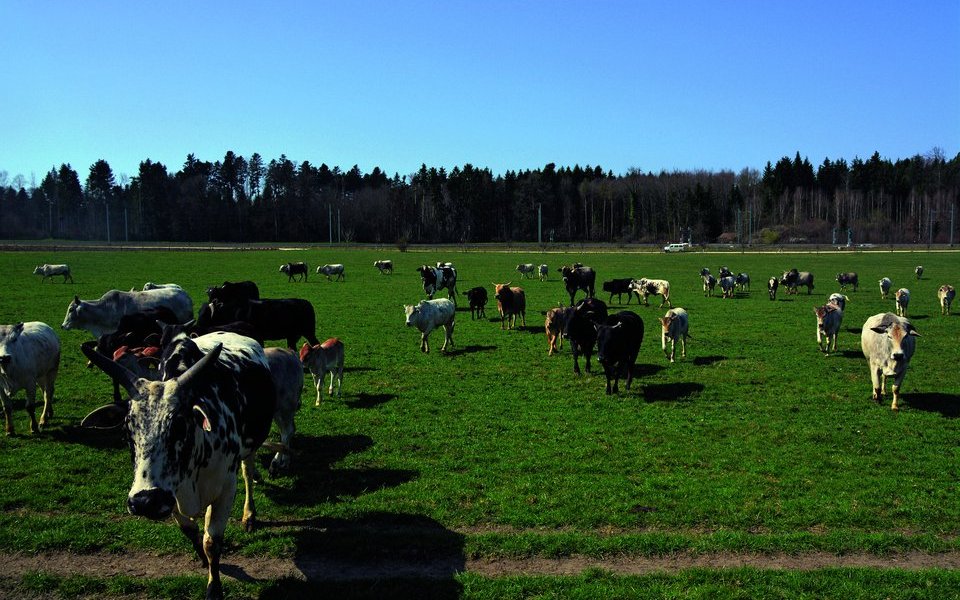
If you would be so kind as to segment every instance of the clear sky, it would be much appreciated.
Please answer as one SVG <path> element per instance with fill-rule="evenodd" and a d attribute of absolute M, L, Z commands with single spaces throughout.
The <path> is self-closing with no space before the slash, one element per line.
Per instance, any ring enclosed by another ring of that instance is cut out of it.
<path fill-rule="evenodd" d="M 960 1 L 786 1 L 774 0 L 691 1 L 601 0 L 275 1 L 185 2 L 0 0 L 0 57 L 0 171 L 41 179 L 50 168 L 69 162 L 84 181 L 95 160 L 107 159 L 116 175 L 137 175 L 139 162 L 148 158 L 178 171 L 189 152 L 212 163 L 231 150 L 246 157 L 257 151 L 268 161 L 284 154 L 293 161 L 409 175 L 422 164 L 448 168 L 466 163 L 500 172 L 545 166 L 599 165 L 620 174 L 633 167 L 643 170 L 758 168 L 799 151 L 816 165 L 824 159 L 867 157 L 905 158 L 941 147 L 949 158 L 960 152 Z"/>

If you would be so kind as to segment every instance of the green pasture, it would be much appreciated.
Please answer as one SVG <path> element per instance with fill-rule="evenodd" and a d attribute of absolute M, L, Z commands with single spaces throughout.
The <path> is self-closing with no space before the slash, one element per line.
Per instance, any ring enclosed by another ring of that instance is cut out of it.
<path fill-rule="evenodd" d="M 297 423 L 296 454 L 290 474 L 257 485 L 256 503 L 264 528 L 247 535 L 233 522 L 227 534 L 228 553 L 290 557 L 313 553 L 369 558 L 430 553 L 459 557 L 660 555 L 678 552 L 888 552 L 910 548 L 936 552 L 959 549 L 960 497 L 958 490 L 960 383 L 957 367 L 960 316 L 941 316 L 935 290 L 945 282 L 960 287 L 960 262 L 956 253 L 891 252 L 800 254 L 467 253 L 454 251 L 410 252 L 318 248 L 300 251 L 124 252 L 7 252 L 0 255 L 6 285 L 0 296 L 0 322 L 45 321 L 61 335 L 62 357 L 53 424 L 30 436 L 21 393 L 14 416 L 18 434 L 0 441 L 0 546 L 5 551 L 71 550 L 77 552 L 139 550 L 187 554 L 191 549 L 172 522 L 153 523 L 127 516 L 125 506 L 131 475 L 128 451 L 115 440 L 86 436 L 74 429 L 85 414 L 110 400 L 112 386 L 101 372 L 86 369 L 79 347 L 89 334 L 59 329 L 71 297 L 94 299 L 109 289 L 139 289 L 146 281 L 180 283 L 198 304 L 208 286 L 230 280 L 254 279 L 264 297 L 302 297 L 316 308 L 318 338 L 339 337 L 347 347 L 343 397 L 317 406 L 309 374 Z M 607 397 L 599 364 L 594 375 L 573 376 L 569 347 L 548 358 L 542 312 L 568 300 L 556 267 L 576 261 L 596 268 L 599 282 L 616 277 L 656 277 L 671 281 L 673 304 L 689 310 L 691 335 L 686 358 L 670 365 L 660 349 L 658 296 L 647 306 L 610 306 L 642 315 L 646 329 L 632 390 Z M 472 320 L 461 296 L 452 352 L 441 353 L 442 331 L 433 333 L 430 355 L 419 352 L 419 333 L 405 327 L 402 306 L 424 298 L 416 266 L 441 260 L 456 264 L 460 290 L 510 281 L 527 290 L 527 326 L 503 332 L 491 301 L 486 319 Z M 872 403 L 869 377 L 858 333 L 867 316 L 894 309 L 893 299 L 881 300 L 876 281 L 885 275 L 912 292 L 910 318 L 922 336 L 903 386 L 902 410 Z M 570 584 L 585 597 L 604 597 L 594 589 L 636 585 L 632 579 L 508 580 L 495 584 L 461 574 L 457 591 L 476 597 L 564 597 Z M 849 296 L 838 353 L 826 357 L 816 349 L 814 307 L 838 289 L 837 271 L 858 271 L 862 286 Z M 720 264 L 751 274 L 753 289 L 734 298 L 704 297 L 697 272 L 704 265 L 716 273 Z M 767 298 L 765 279 L 792 267 L 815 273 L 814 294 Z M 41 283 L 31 270 L 40 263 L 70 263 L 76 284 Z M 292 284 L 278 270 L 281 262 L 307 260 L 310 281 Z M 550 265 L 550 281 L 522 280 L 514 267 L 520 262 Z M 328 282 L 313 271 L 326 261 L 346 264 L 346 282 Z M 382 277 L 372 264 L 381 257 L 394 260 L 395 274 Z M 691 575 L 692 586 L 725 586 L 725 579 Z M 774 577 L 750 572 L 742 576 L 760 586 L 773 585 Z M 886 584 L 924 587 L 922 576 Z M 927 269 L 919 282 L 912 272 L 918 263 Z M 820 595 L 800 585 L 794 596 Z"/>

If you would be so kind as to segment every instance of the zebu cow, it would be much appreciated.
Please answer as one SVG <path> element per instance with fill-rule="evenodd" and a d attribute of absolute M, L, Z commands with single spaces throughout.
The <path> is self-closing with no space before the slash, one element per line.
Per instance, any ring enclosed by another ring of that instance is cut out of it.
<path fill-rule="evenodd" d="M 629 286 L 633 279 L 627 278 L 622 278 L 603 282 L 602 285 L 602 290 L 610 294 L 610 297 L 608 302 L 612 304 L 612 297 L 615 293 L 618 297 L 618 303 L 622 303 L 622 294 L 627 294 L 628 298 L 628 304 L 630 303 L 633 293 Z"/>
<path fill-rule="evenodd" d="M 288 275 L 288 282 L 299 281 L 306 281 L 308 276 L 308 265 L 304 262 L 290 262 L 292 263 L 287 263 L 280 266 L 279 271 Z M 300 275 L 299 279 L 295 278 Z"/>
<path fill-rule="evenodd" d="M 142 286 L 142 291 L 147 291 L 159 289 L 171 289 L 180 290 L 184 289 L 179 285 L 174 283 L 159 284 L 152 282 L 147 282 Z"/>
<path fill-rule="evenodd" d="M 638 302 L 641 298 L 644 304 L 649 306 L 648 299 L 648 295 L 659 295 L 663 298 L 659 307 L 663 307 L 664 304 L 673 307 L 670 299 L 670 286 L 669 282 L 665 280 L 641 278 L 637 280 L 632 280 L 630 284 L 630 289 L 638 295 Z"/>
<path fill-rule="evenodd" d="M 907 317 L 908 308 L 910 300 L 910 291 L 906 288 L 900 288 L 895 292 L 896 312 L 899 317 Z"/>
<path fill-rule="evenodd" d="M 717 282 L 716 278 L 708 273 L 701 276 L 703 287 L 705 297 L 713 295 Z"/>
<path fill-rule="evenodd" d="M 455 324 L 456 305 L 449 299 L 438 299 L 434 300 L 423 300 L 417 305 L 404 305 L 407 327 L 416 327 L 421 333 L 421 341 L 420 348 L 422 352 L 429 353 L 429 346 L 428 339 L 431 332 L 438 327 L 443 326 L 445 334 L 445 341 L 440 351 L 445 351 L 448 344 L 452 346 L 454 342 L 452 338 Z"/>
<path fill-rule="evenodd" d="M 629 391 L 633 378 L 633 369 L 642 341 L 644 333 L 644 327 L 642 319 L 634 313 L 629 311 L 624 311 L 608 316 L 605 322 L 597 328 L 597 358 L 603 367 L 606 378 L 606 394 L 619 393 L 618 383 L 621 376 L 627 380 L 625 386 Z"/>
<path fill-rule="evenodd" d="M 879 285 L 882 299 L 887 299 L 890 290 L 892 286 L 892 282 L 889 278 L 885 277 L 878 281 Z"/>
<path fill-rule="evenodd" d="M 317 268 L 317 274 L 325 275 L 328 281 L 330 281 L 332 275 L 336 275 L 336 280 L 344 280 L 344 264 L 326 264 Z"/>
<path fill-rule="evenodd" d="M 106 292 L 100 299 L 93 301 L 85 301 L 76 296 L 69 306 L 62 325 L 62 329 L 85 329 L 97 337 L 116 331 L 122 316 L 159 308 L 167 308 L 173 312 L 177 323 L 184 323 L 192 318 L 193 302 L 183 289 L 162 288 L 153 290 L 128 292 L 113 290 Z"/>
<path fill-rule="evenodd" d="M 852 285 L 855 292 L 858 290 L 858 274 L 855 272 L 844 272 L 837 274 L 836 279 L 840 287 L 841 291 L 844 291 L 848 285 Z"/>
<path fill-rule="evenodd" d="M 329 395 L 333 395 L 334 382 L 337 384 L 336 396 L 341 398 L 345 351 L 343 342 L 336 338 L 330 338 L 321 344 L 313 346 L 306 343 L 300 348 L 300 360 L 304 367 L 308 369 L 312 375 L 317 393 L 315 406 L 320 406 L 322 398 L 322 391 L 326 374 L 330 373 Z"/>
<path fill-rule="evenodd" d="M 276 406 L 273 417 L 280 434 L 280 445 L 268 468 L 271 477 L 276 477 L 288 469 L 290 465 L 292 442 L 295 431 L 295 416 L 300 407 L 300 400 L 304 382 L 303 365 L 295 352 L 285 348 L 266 348 L 264 352 L 274 384 L 276 395 Z"/>
<path fill-rule="evenodd" d="M 585 357 L 585 370 L 591 373 L 590 360 L 597 337 L 597 327 L 606 321 L 608 313 L 606 304 L 596 298 L 587 298 L 580 301 L 574 308 L 573 313 L 568 316 L 562 335 L 569 340 L 572 352 L 575 374 L 581 375 L 578 359 L 582 353 Z"/>
<path fill-rule="evenodd" d="M 575 263 L 572 267 L 564 266 L 558 269 L 562 276 L 565 288 L 570 297 L 570 305 L 574 305 L 574 300 L 577 290 L 584 290 L 588 298 L 595 297 L 595 286 L 596 272 L 590 267 L 586 267 Z"/>
<path fill-rule="evenodd" d="M 295 349 L 298 341 L 301 337 L 305 338 L 313 345 L 319 343 L 316 337 L 316 318 L 314 308 L 308 300 L 296 298 L 272 299 L 250 300 L 229 304 L 218 301 L 208 303 L 198 317 L 196 326 L 200 328 L 208 328 L 219 325 L 225 325 L 239 321 L 245 322 L 251 325 L 256 333 L 255 339 L 262 340 L 286 339 L 288 349 Z"/>
<path fill-rule="evenodd" d="M 814 310 L 817 320 L 817 341 L 819 350 L 824 353 L 829 353 L 831 350 L 831 340 L 833 353 L 837 351 L 837 339 L 843 319 L 843 309 L 838 305 L 832 302 L 819 307 L 815 306 Z"/>
<path fill-rule="evenodd" d="M 941 308 L 941 315 L 949 315 L 951 312 L 951 305 L 956 295 L 956 291 L 954 287 L 950 285 L 943 285 L 938 290 L 938 297 Z"/>
<path fill-rule="evenodd" d="M 734 275 L 730 269 L 726 266 L 720 266 L 719 268 L 718 279 L 721 279 L 725 277 L 733 277 Z"/>
<path fill-rule="evenodd" d="M 662 350 L 671 363 L 675 362 L 675 347 L 678 339 L 681 345 L 681 356 L 685 358 L 685 341 L 689 335 L 688 330 L 689 326 L 688 319 L 688 314 L 685 309 L 678 307 L 668 311 L 665 316 L 660 318 L 662 337 L 661 335 Z M 671 344 L 671 349 L 669 353 L 667 351 L 667 341 L 669 340 Z"/>
<path fill-rule="evenodd" d="M 524 264 L 517 264 L 516 270 L 520 273 L 522 278 L 532 278 L 536 268 L 534 264 L 530 263 Z"/>
<path fill-rule="evenodd" d="M 184 535 L 190 540 L 208 574 L 206 598 L 222 598 L 219 564 L 225 528 L 236 496 L 238 469 L 242 463 L 245 492 L 242 526 L 250 532 L 257 525 L 251 478 L 255 471 L 255 453 L 267 437 L 276 406 L 276 391 L 265 355 L 259 344 L 248 338 L 220 332 L 190 340 L 182 331 L 164 351 L 163 371 L 168 375 L 163 381 L 152 382 L 138 379 L 123 367 L 84 346 L 86 356 L 110 376 L 121 380 L 132 398 L 123 406 L 109 404 L 85 418 L 88 425 L 125 425 L 133 457 L 133 482 L 128 495 L 128 509 L 132 514 L 159 521 L 173 515 Z M 205 529 L 202 539 L 196 519 L 205 518 Z"/>
<path fill-rule="evenodd" d="M 539 276 L 539 281 L 545 281 L 548 279 L 549 275 L 548 265 L 544 264 L 540 264 L 538 268 Z"/>
<path fill-rule="evenodd" d="M 845 305 L 849 298 L 842 294 L 834 293 L 829 296 L 828 300 L 828 304 L 834 304 L 838 306 L 841 310 L 845 310 Z"/>
<path fill-rule="evenodd" d="M 558 307 L 547 310 L 545 321 L 545 330 L 548 343 L 548 356 L 559 350 L 562 346 L 562 335 L 567 321 L 574 311 L 574 307 Z"/>
<path fill-rule="evenodd" d="M 771 277 L 768 281 L 767 285 L 768 293 L 769 297 L 771 301 L 775 301 L 776 297 L 777 290 L 779 285 L 779 281 L 777 277 Z"/>
<path fill-rule="evenodd" d="M 924 267 L 922 265 L 918 265 L 915 269 L 915 272 L 917 280 L 921 280 L 924 271 Z"/>
<path fill-rule="evenodd" d="M 480 285 L 476 287 L 472 288 L 465 293 L 471 312 L 471 319 L 485 317 L 485 306 L 488 301 L 488 293 L 486 289 Z"/>
<path fill-rule="evenodd" d="M 375 261 L 374 265 L 379 271 L 381 275 L 386 274 L 393 274 L 393 265 L 392 260 L 379 260 Z"/>
<path fill-rule="evenodd" d="M 503 284 L 492 283 L 495 289 L 494 297 L 497 301 L 497 306 L 501 321 L 501 329 L 504 329 L 504 324 L 506 321 L 506 329 L 512 329 L 515 325 L 516 320 L 518 313 L 521 317 L 523 326 L 526 327 L 525 318 L 525 311 L 526 307 L 525 294 L 524 290 L 519 287 L 510 287 L 510 282 Z"/>
<path fill-rule="evenodd" d="M 456 283 L 457 275 L 455 269 L 446 266 L 437 268 L 431 267 L 427 265 L 422 265 L 416 269 L 421 274 L 423 288 L 428 298 L 432 300 L 435 293 L 441 289 L 447 289 L 450 300 L 456 305 Z"/>
<path fill-rule="evenodd" d="M 260 296 L 258 287 L 255 282 L 251 281 L 231 282 L 225 281 L 222 285 L 211 287 L 206 290 L 209 302 L 219 301 L 225 304 L 242 302 L 248 300 L 258 300 Z"/>
<path fill-rule="evenodd" d="M 41 283 L 52 276 L 61 275 L 65 284 L 68 280 L 73 284 L 73 279 L 68 265 L 64 264 L 51 265 L 49 264 L 44 264 L 36 267 L 32 274 L 41 275 Z"/>
<path fill-rule="evenodd" d="M 797 294 L 798 287 L 802 286 L 806 286 L 808 290 L 808 295 L 810 295 L 814 286 L 814 277 L 812 273 L 808 272 L 800 272 L 795 268 L 783 273 L 779 282 L 786 286 L 788 294 Z"/>
<path fill-rule="evenodd" d="M 861 340 L 862 351 L 868 362 L 873 388 L 873 400 L 880 403 L 885 393 L 885 386 L 887 378 L 893 378 L 892 393 L 893 397 L 891 409 L 897 411 L 900 394 L 900 388 L 916 345 L 915 337 L 920 335 L 908 320 L 890 313 L 880 313 L 867 319 L 862 329 Z"/>
<path fill-rule="evenodd" d="M 735 284 L 741 291 L 750 289 L 750 276 L 746 273 L 740 273 L 735 276 Z"/>
<path fill-rule="evenodd" d="M 734 296 L 736 286 L 735 277 L 731 276 L 727 276 L 720 278 L 719 282 L 722 298 L 733 298 Z"/>
<path fill-rule="evenodd" d="M 55 382 L 58 372 L 60 360 L 60 342 L 52 328 L 41 322 L 28 322 L 11 325 L 0 325 L 0 393 L 5 421 L 6 435 L 14 434 L 11 397 L 21 390 L 25 390 L 26 398 L 25 409 L 30 418 L 30 430 L 34 434 L 52 418 Z M 36 392 L 38 384 L 43 394 L 44 405 L 38 426 L 35 414 Z"/>

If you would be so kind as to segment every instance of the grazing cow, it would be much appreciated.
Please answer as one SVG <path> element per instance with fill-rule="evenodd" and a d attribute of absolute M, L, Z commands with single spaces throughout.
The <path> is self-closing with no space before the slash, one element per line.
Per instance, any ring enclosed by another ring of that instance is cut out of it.
<path fill-rule="evenodd" d="M 105 356 L 121 362 L 130 370 L 147 379 L 157 379 L 153 373 L 156 359 L 148 358 L 156 352 L 147 349 L 160 349 L 163 323 L 177 323 L 176 315 L 168 308 L 161 307 L 136 313 L 125 315 L 119 319 L 116 331 L 108 334 L 101 335 L 93 345 L 95 350 Z M 120 393 L 120 382 L 114 379 L 114 402 L 120 404 L 123 400 Z M 89 368 L 93 366 L 92 362 L 88 364 Z M 144 357 L 149 357 L 145 360 L 139 360 Z"/>
<path fill-rule="evenodd" d="M 591 372 L 590 361 L 597 335 L 597 326 L 605 322 L 608 314 L 606 303 L 594 298 L 587 298 L 578 302 L 572 314 L 568 315 L 563 333 L 564 337 L 569 340 L 573 356 L 574 374 L 581 375 L 578 359 L 582 353 L 585 357 L 586 364 L 585 368 L 587 372 Z"/>
<path fill-rule="evenodd" d="M 280 445 L 268 468 L 270 476 L 275 477 L 286 471 L 290 467 L 292 442 L 295 431 L 295 416 L 300 407 L 300 400 L 304 382 L 303 365 L 295 352 L 285 348 L 265 348 L 264 353 L 274 384 L 276 395 L 276 406 L 273 417 L 280 433 Z"/>
<path fill-rule="evenodd" d="M 314 308 L 309 301 L 296 298 L 248 300 L 243 302 L 226 304 L 219 301 L 208 303 L 198 317 L 196 326 L 202 329 L 210 328 L 218 325 L 222 326 L 239 321 L 248 323 L 256 333 L 254 340 L 270 340 L 285 339 L 289 349 L 296 349 L 296 344 L 301 337 L 305 338 L 312 344 L 320 343 L 315 336 L 316 320 Z"/>
<path fill-rule="evenodd" d="M 73 284 L 73 280 L 69 266 L 65 264 L 56 264 L 58 265 L 42 264 L 44 265 L 37 266 L 33 272 L 34 275 L 41 274 L 41 283 L 52 276 L 59 275 L 63 276 L 63 283 L 66 283 L 68 279 Z"/>
<path fill-rule="evenodd" d="M 858 274 L 855 272 L 844 272 L 837 274 L 836 279 L 840 287 L 841 291 L 845 291 L 847 285 L 852 285 L 855 292 L 858 290 Z"/>
<path fill-rule="evenodd" d="M 612 303 L 612 297 L 615 293 L 618 297 L 618 304 L 622 302 L 622 294 L 628 294 L 628 304 L 630 303 L 633 293 L 629 286 L 633 279 L 627 278 L 622 279 L 618 279 L 602 282 L 602 291 L 610 293 L 609 303 Z"/>
<path fill-rule="evenodd" d="M 892 286 L 892 282 L 889 278 L 885 277 L 878 281 L 880 287 L 881 297 L 883 299 L 887 299 L 890 290 Z"/>
<path fill-rule="evenodd" d="M 524 264 L 517 264 L 516 270 L 521 274 L 521 278 L 532 278 L 533 275 L 536 269 L 535 265 L 531 263 Z"/>
<path fill-rule="evenodd" d="M 374 265 L 379 271 L 381 275 L 386 274 L 393 274 L 393 265 L 392 260 L 379 260 L 375 261 Z"/>
<path fill-rule="evenodd" d="M 30 431 L 35 434 L 52 418 L 55 381 L 57 376 L 60 362 L 60 342 L 52 328 L 41 322 L 28 322 L 11 325 L 0 325 L 0 393 L 5 421 L 6 435 L 14 435 L 12 396 L 22 389 L 26 395 L 25 409 L 30 418 Z M 44 404 L 38 426 L 35 414 L 36 392 L 38 384 L 43 394 Z"/>
<path fill-rule="evenodd" d="M 719 285 L 721 289 L 722 298 L 733 298 L 735 291 L 735 278 L 732 276 L 722 277 L 719 281 Z"/>
<path fill-rule="evenodd" d="M 573 267 L 564 266 L 558 269 L 562 276 L 566 291 L 570 296 L 570 305 L 573 305 L 575 296 L 578 290 L 584 290 L 588 297 L 591 298 L 595 296 L 595 286 L 596 272 L 590 267 L 586 267 L 575 263 Z"/>
<path fill-rule="evenodd" d="M 677 307 L 668 311 L 665 316 L 659 319 L 662 327 L 662 350 L 671 363 L 675 362 L 675 348 L 678 338 L 681 344 L 681 356 L 685 358 L 685 339 L 689 337 L 688 328 L 688 314 L 685 309 Z M 667 341 L 669 340 L 671 344 L 671 350 L 667 354 Z"/>
<path fill-rule="evenodd" d="M 834 304 L 838 306 L 841 310 L 845 310 L 845 305 L 849 298 L 842 294 L 834 293 L 829 296 L 828 300 L 828 304 Z"/>
<path fill-rule="evenodd" d="M 837 339 L 843 317 L 843 311 L 841 307 L 833 303 L 828 303 L 820 307 L 815 306 L 814 310 L 817 320 L 817 339 L 819 351 L 829 354 L 832 340 L 833 352 L 837 352 Z"/>
<path fill-rule="evenodd" d="M 437 299 L 435 300 L 423 300 L 417 305 L 403 305 L 406 317 L 405 323 L 409 327 L 416 327 L 421 333 L 421 341 L 420 348 L 422 352 L 429 353 L 429 346 L 428 339 L 431 332 L 438 327 L 443 326 L 445 333 L 445 341 L 440 351 L 445 351 L 448 344 L 452 346 L 454 342 L 452 338 L 455 324 L 456 305 L 449 299 Z"/>
<path fill-rule="evenodd" d="M 626 379 L 626 389 L 630 389 L 633 377 L 633 369 L 642 341 L 644 333 L 644 327 L 642 319 L 634 313 L 629 311 L 624 311 L 608 316 L 604 323 L 597 328 L 597 359 L 603 367 L 606 378 L 606 394 L 619 393 L 618 383 L 621 376 Z"/>
<path fill-rule="evenodd" d="M 731 270 L 726 266 L 720 266 L 719 269 L 718 278 L 721 279 L 724 277 L 730 277 L 734 276 Z"/>
<path fill-rule="evenodd" d="M 908 307 L 910 299 L 910 291 L 906 288 L 900 288 L 895 292 L 896 312 L 899 317 L 907 317 Z"/>
<path fill-rule="evenodd" d="M 488 292 L 482 285 L 469 289 L 465 294 L 469 304 L 471 313 L 471 319 L 485 317 L 485 306 L 488 300 Z"/>
<path fill-rule="evenodd" d="M 700 271 L 700 276 L 703 277 L 710 275 L 710 269 L 706 267 L 702 267 Z"/>
<path fill-rule="evenodd" d="M 908 320 L 890 313 L 880 313 L 868 318 L 862 329 L 861 340 L 861 347 L 864 355 L 867 359 L 873 387 L 873 401 L 880 403 L 885 395 L 885 386 L 887 378 L 893 378 L 892 393 L 893 397 L 891 409 L 898 410 L 900 388 L 916 345 L 915 337 L 920 335 Z"/>
<path fill-rule="evenodd" d="M 716 277 L 708 273 L 701 276 L 703 287 L 705 297 L 713 295 L 717 282 Z"/>
<path fill-rule="evenodd" d="M 950 285 L 943 285 L 938 290 L 938 297 L 941 308 L 941 315 L 947 315 L 951 314 L 951 305 L 956 295 L 956 291 L 954 287 Z"/>
<path fill-rule="evenodd" d="M 787 287 L 787 294 L 797 294 L 799 286 L 806 286 L 808 290 L 808 295 L 810 295 L 814 286 L 814 275 L 809 272 L 800 272 L 795 268 L 783 273 L 779 282 Z"/>
<path fill-rule="evenodd" d="M 735 286 L 741 290 L 741 291 L 750 289 L 750 276 L 746 273 L 740 273 L 735 276 Z"/>
<path fill-rule="evenodd" d="M 124 405 L 109 404 L 88 415 L 84 422 L 89 425 L 125 425 L 133 460 L 133 480 L 126 503 L 131 514 L 159 521 L 173 515 L 183 533 L 191 542 L 208 574 L 206 598 L 222 598 L 219 564 L 225 528 L 237 493 L 237 472 L 241 464 L 245 490 L 242 524 L 248 532 L 257 526 L 251 479 L 255 472 L 255 454 L 268 435 L 276 403 L 276 392 L 264 351 L 254 340 L 228 333 L 214 333 L 190 340 L 182 330 L 164 350 L 163 370 L 166 376 L 163 381 L 149 382 L 139 379 L 124 367 L 86 347 L 82 347 L 88 358 L 112 377 L 120 379 L 132 398 Z M 205 518 L 205 529 L 202 539 L 197 519 Z"/>
<path fill-rule="evenodd" d="M 251 281 L 231 282 L 225 281 L 222 285 L 210 287 L 206 291 L 209 302 L 219 301 L 224 304 L 237 303 L 249 300 L 259 300 L 260 296 L 258 287 L 255 282 Z"/>
<path fill-rule="evenodd" d="M 93 301 L 80 300 L 77 295 L 68 307 L 62 328 L 67 330 L 76 329 L 85 329 L 97 337 L 116 331 L 122 316 L 159 308 L 168 308 L 175 316 L 175 322 L 184 323 L 192 318 L 193 302 L 183 289 L 162 288 L 153 290 L 126 292 L 115 290 L 107 291 L 100 299 Z"/>
<path fill-rule="evenodd" d="M 142 291 L 147 291 L 159 289 L 171 289 L 180 290 L 184 289 L 179 285 L 174 283 L 159 284 L 152 282 L 146 282 L 143 286 Z"/>
<path fill-rule="evenodd" d="M 344 264 L 326 264 L 317 268 L 317 274 L 325 275 L 328 281 L 330 281 L 332 275 L 336 275 L 336 280 L 344 280 Z"/>
<path fill-rule="evenodd" d="M 427 294 L 428 299 L 432 300 L 435 293 L 441 289 L 447 289 L 449 298 L 456 306 L 456 285 L 457 275 L 456 271 L 452 266 L 448 267 L 446 266 L 434 268 L 427 265 L 422 265 L 416 269 L 421 275 L 424 292 Z"/>
<path fill-rule="evenodd" d="M 771 301 L 775 301 L 776 297 L 777 290 L 779 285 L 779 281 L 777 277 L 772 277 L 767 281 L 768 294 Z"/>
<path fill-rule="evenodd" d="M 518 313 L 521 317 L 523 326 L 526 327 L 525 318 L 525 310 L 526 306 L 525 293 L 523 289 L 519 287 L 510 287 L 510 281 L 505 284 L 501 284 L 493 283 L 495 291 L 494 297 L 497 301 L 497 306 L 501 321 L 501 330 L 506 322 L 506 329 L 512 329 L 515 325 L 516 320 Z"/>
<path fill-rule="evenodd" d="M 539 273 L 539 281 L 546 281 L 549 276 L 548 264 L 541 264 L 538 269 Z"/>
<path fill-rule="evenodd" d="M 321 344 L 311 346 L 306 343 L 300 348 L 300 361 L 312 374 L 317 394 L 315 406 L 320 406 L 322 398 L 322 391 L 326 374 L 330 373 L 329 395 L 333 395 L 334 382 L 337 384 L 337 398 L 341 397 L 344 362 L 344 343 L 336 338 L 330 338 Z"/>
<path fill-rule="evenodd" d="M 573 313 L 575 309 L 572 307 L 556 307 L 547 311 L 545 321 L 545 330 L 548 343 L 548 356 L 559 350 L 562 346 L 562 335 L 567 321 Z"/>
<path fill-rule="evenodd" d="M 663 298 L 659 307 L 661 307 L 665 304 L 672 307 L 670 299 L 670 285 L 668 281 L 664 280 L 642 278 L 637 280 L 632 280 L 630 284 L 630 289 L 638 295 L 638 302 L 641 298 L 644 304 L 649 306 L 648 299 L 648 295 L 659 295 Z"/>
<path fill-rule="evenodd" d="M 918 281 L 921 279 L 924 271 L 924 267 L 922 265 L 918 265 L 915 269 L 915 273 Z"/>
<path fill-rule="evenodd" d="M 280 266 L 279 271 L 288 275 L 288 282 L 299 281 L 306 281 L 308 276 L 308 265 L 304 262 L 290 262 L 292 263 L 287 263 Z M 296 279 L 297 275 L 301 278 Z"/>

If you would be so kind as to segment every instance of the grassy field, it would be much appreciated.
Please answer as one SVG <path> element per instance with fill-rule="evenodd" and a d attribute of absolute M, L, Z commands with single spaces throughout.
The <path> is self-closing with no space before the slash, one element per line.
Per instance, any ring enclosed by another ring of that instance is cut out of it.
<path fill-rule="evenodd" d="M 935 291 L 942 283 L 960 284 L 960 261 L 955 253 L 679 254 L 412 253 L 317 249 L 308 251 L 0 253 L 7 286 L 0 298 L 0 323 L 39 319 L 59 330 L 63 351 L 53 425 L 32 437 L 19 395 L 15 417 L 18 435 L 0 440 L 0 548 L 7 552 L 71 551 L 76 553 L 138 551 L 187 555 L 190 547 L 172 523 L 152 523 L 125 515 L 125 502 L 131 476 L 128 453 L 120 443 L 80 435 L 74 428 L 86 413 L 109 400 L 112 386 L 100 372 L 86 369 L 78 347 L 88 334 L 58 329 L 71 297 L 96 298 L 109 289 L 139 288 L 146 281 L 179 283 L 199 302 L 207 286 L 227 280 L 254 279 L 265 297 L 303 297 L 313 302 L 320 338 L 338 336 L 346 345 L 344 396 L 315 407 L 310 377 L 305 385 L 292 472 L 257 486 L 257 507 L 267 527 L 245 535 L 233 521 L 227 533 L 228 554 L 294 557 L 315 553 L 374 561 L 386 556 L 429 557 L 432 553 L 462 557 L 649 556 L 719 552 L 802 553 L 817 550 L 838 553 L 959 550 L 960 496 L 957 489 L 960 382 L 956 368 L 960 316 L 941 317 Z M 670 280 L 674 304 L 690 311 L 688 356 L 670 365 L 660 349 L 657 297 L 651 306 L 626 305 L 643 317 L 646 329 L 632 390 L 606 396 L 603 375 L 574 377 L 569 347 L 548 358 L 542 312 L 567 298 L 555 269 L 576 260 L 594 267 L 601 279 L 648 276 Z M 905 590 L 960 589 L 953 573 L 826 571 L 811 579 L 763 570 L 634 578 L 598 574 L 567 578 L 491 578 L 451 573 L 450 586 L 431 586 L 432 594 L 477 597 L 644 597 L 649 588 L 684 597 L 752 597 L 783 588 L 783 597 L 859 597 L 844 591 L 864 584 L 895 598 Z M 431 354 L 418 352 L 419 333 L 404 326 L 402 305 L 423 298 L 417 264 L 454 261 L 460 276 L 459 290 L 511 281 L 527 290 L 527 327 L 501 332 L 492 303 L 486 320 L 472 321 L 461 297 L 452 352 L 441 354 L 442 332 L 434 334 Z M 893 300 L 881 300 L 876 282 L 883 275 L 912 291 L 911 320 L 922 335 L 903 387 L 902 411 L 870 401 L 870 382 L 859 342 L 859 329 L 868 316 L 893 309 Z M 814 306 L 839 289 L 833 275 L 850 269 L 859 272 L 863 287 L 849 296 L 838 353 L 826 357 L 816 349 Z M 195 580 L 137 588 L 37 576 L 19 583 L 26 590 L 176 596 L 183 585 L 201 594 L 200 569 Z M 751 274 L 754 289 L 733 299 L 704 298 L 697 273 L 704 265 L 716 273 L 720 264 Z M 347 281 L 334 283 L 312 274 L 308 283 L 288 283 L 277 267 L 291 260 L 345 263 Z M 816 273 L 815 293 L 767 299 L 765 279 L 792 267 Z M 69 262 L 76 284 L 40 283 L 31 269 L 42 262 Z M 514 268 L 518 262 L 549 263 L 550 281 L 521 281 Z M 228 581 L 227 594 L 271 597 L 270 590 Z M 393 258 L 396 273 L 382 277 L 372 265 L 377 258 Z M 927 269 L 919 282 L 912 271 L 918 263 Z"/>

